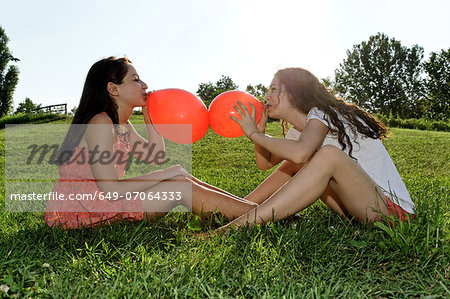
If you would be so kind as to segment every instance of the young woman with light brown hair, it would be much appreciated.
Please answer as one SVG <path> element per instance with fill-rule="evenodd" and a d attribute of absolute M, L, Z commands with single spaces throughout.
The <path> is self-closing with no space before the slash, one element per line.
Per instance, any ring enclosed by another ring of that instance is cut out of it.
<path fill-rule="evenodd" d="M 258 206 L 231 222 L 226 227 L 280 220 L 301 211 L 320 199 L 330 208 L 345 217 L 353 217 L 360 222 L 369 223 L 380 220 L 381 216 L 395 214 L 402 220 L 413 214 L 415 207 L 405 186 L 382 142 L 382 138 L 386 136 L 386 128 L 374 117 L 356 105 L 348 103 L 337 97 L 329 90 L 310 72 L 301 68 L 290 68 L 277 71 L 271 83 L 266 97 L 265 118 L 257 125 L 255 121 L 255 109 L 250 113 L 244 105 L 235 106 L 242 119 L 232 118 L 239 123 L 248 138 L 254 142 L 256 163 L 260 169 L 268 169 L 282 163 L 262 184 L 245 198 L 250 201 L 255 202 Z M 285 139 L 274 138 L 265 134 L 267 115 L 272 118 L 281 119 L 292 125 Z"/>

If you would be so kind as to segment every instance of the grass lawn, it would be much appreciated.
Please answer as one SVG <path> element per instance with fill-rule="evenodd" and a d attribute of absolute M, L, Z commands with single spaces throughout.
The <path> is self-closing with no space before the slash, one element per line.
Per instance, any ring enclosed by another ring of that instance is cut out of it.
<path fill-rule="evenodd" d="M 4 213 L 4 174 L 1 178 L 0 222 L 0 297 L 209 297 L 295 297 L 299 298 L 334 297 L 348 298 L 381 297 L 418 297 L 437 298 L 450 297 L 449 230 L 450 220 L 450 133 L 397 129 L 391 129 L 392 137 L 384 141 L 417 207 L 417 215 L 414 221 L 389 228 L 382 225 L 366 226 L 344 220 L 318 202 L 294 219 L 252 228 L 245 228 L 205 240 L 193 238 L 192 231 L 213 228 L 225 223 L 218 215 L 200 218 L 188 213 L 172 213 L 166 217 L 151 222 L 115 224 L 98 228 L 66 231 L 48 228 L 41 213 Z M 203 139 L 193 145 L 192 171 L 194 176 L 239 196 L 245 196 L 267 177 L 271 171 L 259 171 L 254 164 L 253 145 L 245 138 L 225 139 L 210 131 Z M 0 129 L 0 166 L 4 172 L 4 129 Z M 280 136 L 279 123 L 269 123 L 268 134 Z M 139 116 L 133 116 L 132 123 L 142 123 Z"/>

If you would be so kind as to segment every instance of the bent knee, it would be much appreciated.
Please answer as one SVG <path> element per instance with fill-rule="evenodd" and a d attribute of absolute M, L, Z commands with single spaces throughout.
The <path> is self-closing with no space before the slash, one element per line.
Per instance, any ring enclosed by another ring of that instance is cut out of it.
<path fill-rule="evenodd" d="M 334 146 L 330 145 L 325 145 L 316 152 L 312 157 L 308 163 L 312 163 L 317 168 L 324 169 L 329 169 L 333 174 L 335 169 L 341 168 L 342 165 L 351 160 L 349 156 L 344 152 L 340 149 Z"/>
<path fill-rule="evenodd" d="M 319 149 L 316 154 L 325 155 L 339 155 L 343 153 L 342 150 L 337 147 L 333 145 L 325 145 Z"/>
<path fill-rule="evenodd" d="M 316 159 L 322 161 L 331 162 L 343 157 L 347 156 L 343 151 L 335 146 L 331 145 L 326 145 L 321 148 L 313 155 L 312 159 Z"/>

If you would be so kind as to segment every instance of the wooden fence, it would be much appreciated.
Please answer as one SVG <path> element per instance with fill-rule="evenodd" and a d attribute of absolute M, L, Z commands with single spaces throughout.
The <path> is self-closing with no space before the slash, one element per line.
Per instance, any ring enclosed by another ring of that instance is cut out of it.
<path fill-rule="evenodd" d="M 53 105 L 42 107 L 40 107 L 34 110 L 34 111 L 39 112 L 44 111 L 42 112 L 53 113 L 62 113 L 67 114 L 67 104 L 56 104 L 58 105 Z"/>

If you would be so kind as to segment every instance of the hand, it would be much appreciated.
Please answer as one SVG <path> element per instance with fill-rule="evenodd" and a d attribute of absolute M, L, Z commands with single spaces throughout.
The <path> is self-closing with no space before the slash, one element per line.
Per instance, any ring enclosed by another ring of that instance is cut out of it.
<path fill-rule="evenodd" d="M 143 106 L 142 109 L 144 120 L 145 123 L 148 124 L 152 124 L 151 117 L 150 119 L 149 113 L 147 108 L 147 104 Z"/>
<path fill-rule="evenodd" d="M 162 138 L 161 134 L 157 131 L 152 122 L 148 109 L 147 104 L 142 107 L 144 122 L 146 124 L 148 136 L 148 140 L 156 140 L 155 138 L 162 140 Z"/>
<path fill-rule="evenodd" d="M 230 118 L 238 123 L 241 127 L 245 134 L 248 138 L 254 133 L 256 132 L 260 132 L 257 126 L 255 121 L 256 109 L 253 105 L 254 104 L 250 103 L 252 110 L 252 111 L 251 115 L 245 106 L 242 102 L 238 101 L 236 105 L 234 107 L 238 113 L 241 117 L 241 119 L 235 118 L 237 117 L 230 116 Z"/>

